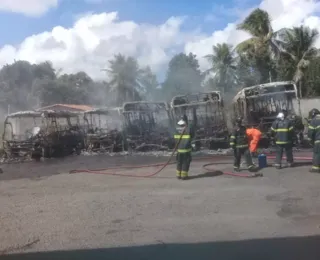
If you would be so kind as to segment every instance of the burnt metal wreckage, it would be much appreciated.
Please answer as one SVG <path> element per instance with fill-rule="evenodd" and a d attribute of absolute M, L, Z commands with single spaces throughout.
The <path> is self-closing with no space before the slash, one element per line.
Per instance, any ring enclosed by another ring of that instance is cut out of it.
<path fill-rule="evenodd" d="M 162 150 L 169 150 L 174 148 L 174 140 L 172 132 L 172 121 L 170 115 L 170 110 L 168 104 L 165 102 L 150 102 L 140 101 L 138 102 L 128 102 L 123 105 L 124 127 L 123 132 L 127 148 L 132 151 L 139 151 Z"/>
<path fill-rule="evenodd" d="M 240 91 L 237 94 L 234 98 L 232 104 L 232 119 L 234 120 L 239 116 L 243 118 L 246 126 L 259 128 L 262 133 L 262 138 L 259 144 L 261 148 L 268 148 L 271 144 L 271 125 L 280 111 L 286 110 L 295 127 L 296 144 L 302 144 L 304 141 L 303 133 L 304 127 L 301 115 L 300 106 L 296 84 L 292 81 L 284 81 L 280 82 L 273 82 L 244 88 Z"/>
<path fill-rule="evenodd" d="M 49 110 L 44 111 L 25 111 L 9 114 L 6 118 L 4 123 L 3 144 L 4 155 L 6 159 L 23 159 L 32 158 L 38 160 L 42 157 L 47 158 L 65 156 L 73 153 L 80 154 L 84 146 L 84 133 L 79 124 L 79 118 L 77 113 L 66 111 L 61 111 L 57 112 Z"/>
<path fill-rule="evenodd" d="M 228 131 L 223 100 L 220 91 L 210 91 L 212 92 L 198 93 L 194 93 L 186 95 L 181 95 L 173 97 L 170 105 L 172 118 L 175 123 L 180 119 L 183 114 L 187 115 L 189 122 L 195 125 L 196 131 L 196 137 L 193 142 L 193 146 L 196 151 L 204 147 L 210 149 L 228 148 Z"/>
<path fill-rule="evenodd" d="M 119 152 L 125 150 L 125 145 L 122 132 L 123 123 L 122 108 L 110 108 L 100 108 L 91 110 L 84 112 L 85 132 L 85 150 L 94 152 L 99 151 L 115 152 Z"/>
<path fill-rule="evenodd" d="M 273 82 L 245 88 L 238 92 L 232 103 L 231 116 L 226 117 L 226 111 L 220 91 L 215 91 L 176 96 L 172 98 L 170 105 L 165 102 L 153 102 L 141 101 L 124 103 L 121 108 L 98 108 L 83 112 L 55 111 L 50 110 L 40 111 L 24 111 L 11 114 L 7 116 L 4 123 L 3 142 L 4 157 L 9 159 L 18 158 L 22 159 L 31 158 L 38 160 L 42 157 L 46 158 L 63 156 L 73 154 L 80 154 L 82 150 L 112 152 L 130 151 L 143 152 L 153 150 L 162 151 L 171 150 L 175 148 L 174 130 L 178 121 L 184 115 L 188 116 L 189 123 L 195 126 L 196 134 L 192 144 L 195 151 L 204 148 L 210 149 L 229 148 L 229 132 L 228 127 L 229 119 L 233 120 L 240 116 L 244 119 L 247 127 L 257 127 L 263 132 L 260 148 L 270 147 L 271 142 L 271 125 L 278 113 L 284 109 L 287 111 L 295 126 L 297 144 L 302 144 L 304 140 L 303 132 L 304 128 L 301 115 L 300 104 L 295 83 L 290 81 L 283 82 Z"/>

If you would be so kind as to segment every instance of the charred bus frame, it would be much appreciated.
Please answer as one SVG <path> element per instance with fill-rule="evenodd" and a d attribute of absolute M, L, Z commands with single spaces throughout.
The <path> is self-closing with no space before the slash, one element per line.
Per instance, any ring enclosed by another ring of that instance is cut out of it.
<path fill-rule="evenodd" d="M 91 110 L 84 112 L 84 119 L 85 123 L 86 135 L 85 142 L 86 150 L 93 151 L 102 151 L 117 152 L 122 151 L 125 149 L 123 141 L 122 131 L 123 127 L 123 121 L 122 108 L 113 108 L 108 107 L 104 108 L 100 108 Z"/>
<path fill-rule="evenodd" d="M 287 110 L 289 116 L 292 116 L 296 125 L 303 125 L 300 114 L 300 104 L 296 84 L 292 81 L 282 81 L 278 82 L 274 82 L 248 87 L 243 89 L 237 93 L 232 102 L 233 110 L 233 120 L 241 115 L 248 127 L 257 127 L 262 131 L 263 135 L 259 145 L 262 147 L 268 147 L 270 144 L 270 136 L 271 126 L 277 115 L 283 109 Z M 301 128 L 297 130 L 300 132 Z M 295 111 L 298 110 L 298 113 Z"/>
<path fill-rule="evenodd" d="M 123 105 L 124 125 L 124 134 L 128 148 L 136 151 L 157 150 L 166 150 L 174 148 L 174 140 L 171 131 L 171 121 L 169 107 L 166 102 L 152 102 L 141 101 L 137 102 L 128 102 Z"/>
<path fill-rule="evenodd" d="M 83 144 L 84 133 L 79 126 L 79 115 L 76 113 L 65 111 L 61 111 L 57 112 L 49 110 L 44 111 L 23 111 L 14 113 L 7 116 L 4 123 L 3 142 L 4 151 L 7 158 L 33 158 L 38 160 L 42 157 L 48 158 L 62 156 L 75 152 L 80 155 Z"/>
<path fill-rule="evenodd" d="M 206 147 L 212 149 L 224 148 L 228 146 L 228 131 L 226 119 L 224 111 L 224 103 L 220 91 L 213 91 L 207 92 L 194 93 L 186 95 L 181 95 L 173 97 L 171 104 L 171 112 L 175 123 L 185 114 L 191 123 L 196 123 L 196 137 L 194 141 L 196 150 L 198 150 L 202 147 Z M 194 116 L 197 122 L 193 122 Z"/>

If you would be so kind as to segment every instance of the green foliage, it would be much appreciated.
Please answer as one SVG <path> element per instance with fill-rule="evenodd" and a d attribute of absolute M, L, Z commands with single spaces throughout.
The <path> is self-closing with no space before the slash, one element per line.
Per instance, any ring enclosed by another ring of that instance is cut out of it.
<path fill-rule="evenodd" d="M 235 56 L 231 46 L 225 43 L 219 44 L 213 46 L 212 54 L 204 56 L 211 64 L 211 68 L 205 72 L 208 75 L 213 74 L 213 80 L 207 82 L 211 83 L 210 84 L 224 93 L 235 87 L 238 83 L 238 78 L 236 73 L 237 65 Z"/>
<path fill-rule="evenodd" d="M 318 51 L 314 46 L 319 34 L 317 30 L 312 30 L 305 26 L 290 28 L 284 28 L 276 32 L 272 30 L 269 14 L 261 9 L 255 9 L 242 23 L 238 25 L 238 30 L 243 30 L 251 34 L 251 38 L 241 43 L 236 47 L 239 59 L 237 69 L 239 75 L 239 79 L 243 86 L 254 85 L 248 80 L 254 76 L 255 84 L 268 82 L 271 78 L 272 81 L 293 80 L 298 84 L 300 97 L 313 93 L 318 93 L 319 86 L 315 73 L 311 73 L 309 70 L 315 71 L 315 68 L 310 68 L 310 64 L 318 55 Z M 313 62 L 314 67 L 320 64 Z M 308 74 L 308 80 L 306 77 Z"/>
<path fill-rule="evenodd" d="M 10 65 L 4 66 L 0 71 L 0 108 L 5 112 L 10 104 L 10 111 L 27 110 L 56 103 L 77 104 L 91 104 L 97 106 L 109 106 L 111 105 L 120 106 L 126 101 L 132 101 L 141 100 L 144 96 L 151 100 L 157 91 L 158 83 L 156 77 L 148 66 L 142 70 L 135 59 L 131 57 L 126 57 L 119 54 L 115 56 L 113 60 L 109 61 L 110 66 L 108 70 L 109 82 L 95 81 L 84 72 L 80 72 L 73 74 L 61 74 L 61 71 L 56 72 L 50 62 L 45 62 L 35 65 L 33 65 L 26 61 L 17 61 Z"/>
<path fill-rule="evenodd" d="M 196 55 L 189 53 L 188 55 L 181 53 L 174 56 L 169 63 L 169 67 L 167 73 L 167 77 L 162 85 L 162 89 L 164 97 L 169 101 L 173 96 L 178 95 L 182 95 L 187 93 L 200 91 L 199 90 L 203 78 L 200 71 L 199 66 L 198 60 L 196 59 Z"/>

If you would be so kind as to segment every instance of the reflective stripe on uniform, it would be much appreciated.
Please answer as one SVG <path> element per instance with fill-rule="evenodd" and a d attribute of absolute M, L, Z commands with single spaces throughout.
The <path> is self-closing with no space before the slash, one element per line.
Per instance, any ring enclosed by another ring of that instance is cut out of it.
<path fill-rule="evenodd" d="M 176 170 L 176 175 L 179 176 L 181 175 L 181 171 Z"/>
<path fill-rule="evenodd" d="M 310 125 L 308 125 L 308 128 L 311 129 L 319 129 L 320 127 L 320 125 L 315 127 L 314 127 Z"/>
<path fill-rule="evenodd" d="M 247 148 L 249 146 L 247 145 L 236 145 L 236 148 Z"/>
<path fill-rule="evenodd" d="M 276 141 L 276 144 L 288 144 L 290 142 L 284 141 Z"/>
<path fill-rule="evenodd" d="M 230 142 L 231 147 L 232 145 L 236 145 L 235 144 L 234 142 Z"/>
<path fill-rule="evenodd" d="M 192 137 L 189 135 L 174 135 L 175 140 L 176 139 L 181 139 L 179 138 L 184 139 L 189 139 Z"/>
<path fill-rule="evenodd" d="M 181 177 L 188 177 L 188 172 L 185 171 L 181 171 Z"/>
<path fill-rule="evenodd" d="M 290 129 L 291 127 L 288 129 L 285 128 L 273 129 L 275 132 L 287 132 L 293 129 L 294 128 Z"/>
<path fill-rule="evenodd" d="M 312 169 L 316 169 L 316 170 L 320 169 L 320 167 L 318 166 L 312 166 Z"/>
<path fill-rule="evenodd" d="M 177 151 L 180 153 L 184 153 L 191 152 L 191 149 L 178 149 Z"/>

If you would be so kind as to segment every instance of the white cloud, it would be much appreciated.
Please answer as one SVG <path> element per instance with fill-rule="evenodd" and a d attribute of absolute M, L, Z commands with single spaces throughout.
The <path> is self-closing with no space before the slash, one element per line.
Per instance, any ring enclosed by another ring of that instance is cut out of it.
<path fill-rule="evenodd" d="M 200 60 L 201 69 L 208 69 L 208 64 L 202 57 L 211 52 L 214 44 L 225 42 L 235 45 L 250 36 L 244 32 L 236 30 L 236 25 L 251 9 L 243 12 L 239 20 L 228 24 L 223 30 L 215 31 L 210 35 L 206 35 L 198 31 L 183 32 L 181 28 L 185 17 L 171 17 L 164 23 L 159 25 L 139 24 L 132 21 L 122 21 L 117 18 L 117 12 L 96 14 L 87 13 L 78 18 L 71 29 L 57 26 L 50 31 L 28 37 L 18 46 L 7 45 L 0 49 L 0 66 L 21 59 L 36 63 L 47 60 L 51 60 L 56 68 L 62 68 L 64 72 L 75 72 L 81 70 L 85 71 L 94 78 L 106 77 L 100 69 L 108 67 L 108 61 L 116 54 L 120 53 L 137 57 L 141 65 L 150 65 L 158 74 L 163 74 L 168 62 L 175 53 L 182 50 L 195 53 Z M 320 2 L 305 0 L 264 0 L 259 6 L 268 11 L 273 19 L 272 23 L 275 30 L 285 27 L 303 24 L 320 29 L 320 18 L 315 15 L 320 6 Z M 320 39 L 318 43 L 320 48 Z"/>
<path fill-rule="evenodd" d="M 108 60 L 112 58 L 114 54 L 120 53 L 137 57 L 141 65 L 150 65 L 157 71 L 164 68 L 171 57 L 170 52 L 174 49 L 179 47 L 182 51 L 185 42 L 192 39 L 192 33 L 188 34 L 180 32 L 180 27 L 183 22 L 184 18 L 178 17 L 173 17 L 167 20 L 165 23 L 158 26 L 146 24 L 138 24 L 132 21 L 119 21 L 116 12 L 111 13 L 93 14 L 88 14 L 78 19 L 72 28 L 64 28 L 60 26 L 54 27 L 51 32 L 46 32 L 28 37 L 18 47 L 6 46 L 0 50 L 0 65 L 20 59 L 36 63 L 46 60 L 51 60 L 56 67 L 61 68 L 66 72 L 73 72 L 81 70 L 85 71 L 94 77 L 105 77 L 101 70 L 108 65 Z"/>
<path fill-rule="evenodd" d="M 45 13 L 51 8 L 56 7 L 58 4 L 58 0 L 0 0 L 0 11 L 4 11 L 9 12 L 24 14 L 28 16 L 39 16 Z"/>
<path fill-rule="evenodd" d="M 320 10 L 320 2 L 313 0 L 265 0 L 260 3 L 259 7 L 267 11 L 270 15 L 272 19 L 272 26 L 275 31 L 285 27 L 299 26 L 299 25 L 303 24 L 320 30 L 320 21 L 319 17 L 313 15 Z M 244 32 L 236 30 L 236 24 L 240 22 L 252 9 L 246 11 L 240 19 L 234 23 L 229 23 L 226 28 L 220 31 L 214 31 L 211 35 L 205 36 L 199 40 L 186 43 L 185 50 L 187 52 L 193 52 L 199 56 L 201 69 L 207 69 L 209 65 L 206 60 L 201 57 L 211 52 L 213 45 L 224 42 L 235 45 L 248 38 L 250 36 Z M 320 47 L 320 38 L 317 43 L 317 47 Z"/>

